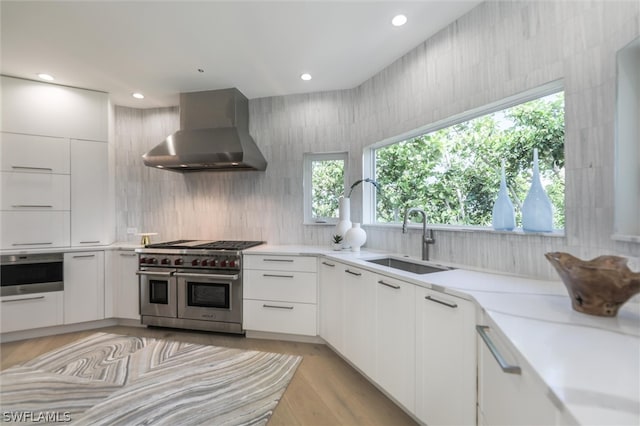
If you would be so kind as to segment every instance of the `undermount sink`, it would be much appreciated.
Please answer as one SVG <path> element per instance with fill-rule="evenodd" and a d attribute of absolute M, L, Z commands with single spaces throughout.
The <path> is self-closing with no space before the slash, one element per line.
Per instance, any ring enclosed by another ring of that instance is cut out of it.
<path fill-rule="evenodd" d="M 417 274 L 425 274 L 450 270 L 451 268 L 439 265 L 428 265 L 399 259 L 390 257 L 383 258 L 366 260 L 368 262 L 376 264 Z"/>

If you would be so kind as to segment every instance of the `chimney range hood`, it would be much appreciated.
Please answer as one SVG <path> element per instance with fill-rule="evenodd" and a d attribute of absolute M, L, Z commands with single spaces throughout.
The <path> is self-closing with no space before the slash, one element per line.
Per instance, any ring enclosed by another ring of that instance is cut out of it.
<path fill-rule="evenodd" d="M 142 156 L 145 165 L 177 172 L 214 171 L 245 171 L 249 170 L 264 171 L 267 165 L 266 161 L 248 131 L 248 99 L 236 88 L 219 90 L 185 93 L 180 94 L 180 130 L 171 135 L 158 145 Z"/>

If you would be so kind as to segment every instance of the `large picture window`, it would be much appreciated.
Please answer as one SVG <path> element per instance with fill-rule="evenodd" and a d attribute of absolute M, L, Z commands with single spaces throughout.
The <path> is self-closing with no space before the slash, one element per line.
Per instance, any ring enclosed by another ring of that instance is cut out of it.
<path fill-rule="evenodd" d="M 516 225 L 521 226 L 521 207 L 530 185 L 533 153 L 533 148 L 538 148 L 542 183 L 554 206 L 554 229 L 564 229 L 564 93 L 556 87 L 554 93 L 549 94 L 549 89 L 541 96 L 533 98 L 530 93 L 525 102 L 510 101 L 510 107 L 484 111 L 460 121 L 397 142 L 372 149 L 374 175 L 381 188 L 375 199 L 374 220 L 378 223 L 400 223 L 404 210 L 410 207 L 421 207 L 428 214 L 428 223 L 437 224 L 490 227 L 492 210 L 499 188 L 501 160 L 505 161 L 507 186 L 516 211 Z"/>

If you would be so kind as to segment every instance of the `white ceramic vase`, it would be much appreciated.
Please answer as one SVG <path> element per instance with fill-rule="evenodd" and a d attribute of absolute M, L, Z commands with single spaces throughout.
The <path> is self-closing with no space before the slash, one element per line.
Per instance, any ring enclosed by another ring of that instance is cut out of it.
<path fill-rule="evenodd" d="M 492 218 L 492 225 L 495 230 L 501 230 L 510 231 L 515 228 L 515 221 L 514 208 L 507 191 L 504 160 L 502 160 L 500 189 L 495 203 L 493 207 Z"/>
<path fill-rule="evenodd" d="M 533 172 L 531 186 L 522 206 L 522 226 L 524 231 L 529 232 L 553 232 L 553 208 L 540 179 L 538 161 L 538 150 L 534 148 L 534 155 Z"/>
<path fill-rule="evenodd" d="M 334 234 L 340 235 L 344 238 L 347 231 L 352 227 L 352 223 L 350 220 L 350 198 L 340 197 L 339 202 L 339 221 L 335 228 Z M 346 248 L 344 244 L 342 245 Z"/>
<path fill-rule="evenodd" d="M 360 248 L 366 241 L 367 236 L 365 230 L 361 228 L 360 223 L 353 223 L 353 226 L 347 231 L 345 235 L 345 239 L 346 243 L 350 246 L 352 251 L 356 252 L 360 251 Z"/>

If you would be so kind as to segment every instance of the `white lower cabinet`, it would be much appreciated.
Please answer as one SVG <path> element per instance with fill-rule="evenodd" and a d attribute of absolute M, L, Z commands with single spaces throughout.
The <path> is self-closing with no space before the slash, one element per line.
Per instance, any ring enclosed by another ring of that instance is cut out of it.
<path fill-rule="evenodd" d="M 366 270 L 346 265 L 341 267 L 343 288 L 343 355 L 369 377 L 374 379 L 376 368 L 376 359 L 375 355 L 376 343 L 376 320 L 375 316 L 376 300 L 376 275 Z"/>
<path fill-rule="evenodd" d="M 478 334 L 484 333 L 486 341 L 479 337 L 478 364 L 478 424 L 490 426 L 543 425 L 553 425 L 564 422 L 560 412 L 549 397 L 544 385 L 502 335 L 494 327 L 481 327 Z M 503 361 L 501 366 L 497 359 Z"/>
<path fill-rule="evenodd" d="M 415 412 L 416 358 L 416 341 L 415 337 L 416 323 L 415 295 L 416 287 L 412 284 L 382 276 L 376 276 L 376 310 L 375 314 L 376 326 L 376 366 L 374 378 L 378 384 L 388 392 L 400 403 L 411 412 Z"/>
<path fill-rule="evenodd" d="M 110 259 L 110 264 L 107 270 L 105 288 L 110 288 L 112 297 L 109 299 L 105 290 L 105 317 L 111 317 L 138 320 L 140 320 L 139 307 L 139 295 L 138 278 L 136 274 L 138 267 L 138 262 L 136 253 L 132 250 L 118 250 L 109 253 Z M 111 309 L 107 311 L 108 301 L 112 301 Z"/>
<path fill-rule="evenodd" d="M 63 324 L 64 317 L 63 300 L 64 296 L 62 291 L 57 292 L 37 293 L 24 295 L 6 296 L 1 298 L 0 319 L 1 319 L 0 332 L 4 333 L 37 328 L 54 326 Z"/>
<path fill-rule="evenodd" d="M 472 302 L 443 293 L 420 287 L 416 289 L 415 305 L 416 317 L 416 415 L 422 422 L 432 425 L 476 425 L 476 346 L 475 323 L 475 306 Z"/>
<path fill-rule="evenodd" d="M 64 324 L 69 324 L 88 321 L 104 319 L 104 251 L 93 251 L 91 252 L 73 252 L 64 254 Z"/>
<path fill-rule="evenodd" d="M 259 331 L 311 336 L 317 336 L 317 261 L 315 257 L 309 256 L 274 256 L 250 255 L 244 254 L 243 303 L 243 328 L 248 331 Z"/>
<path fill-rule="evenodd" d="M 335 261 L 326 259 L 320 259 L 320 286 L 319 290 L 320 298 L 319 304 L 320 314 L 320 336 L 335 349 L 341 353 L 344 351 L 343 328 L 344 321 L 343 302 L 343 288 L 342 277 L 344 265 Z"/>

